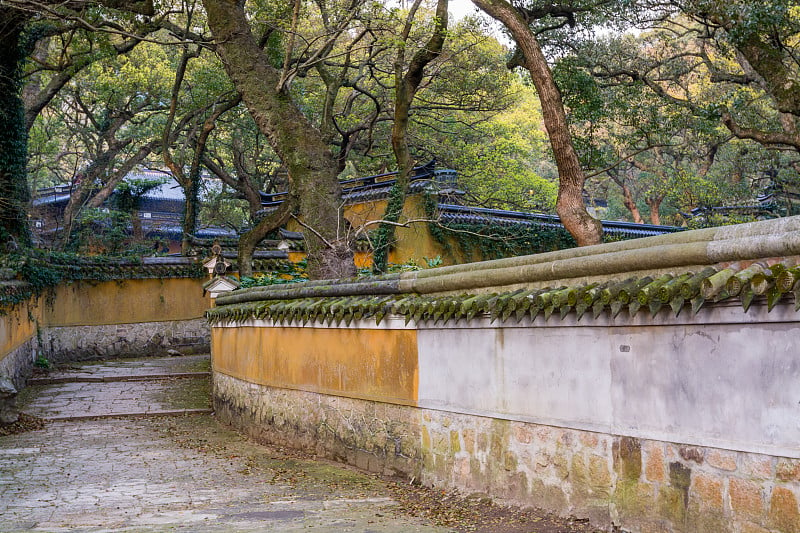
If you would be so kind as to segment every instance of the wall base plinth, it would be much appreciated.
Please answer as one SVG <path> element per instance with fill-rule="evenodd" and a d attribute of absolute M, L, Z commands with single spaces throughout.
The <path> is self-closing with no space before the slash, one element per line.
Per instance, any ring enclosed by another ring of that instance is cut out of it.
<path fill-rule="evenodd" d="M 187 320 L 122 324 L 48 327 L 42 333 L 42 354 L 52 362 L 62 362 L 101 359 L 112 357 L 138 357 L 167 355 L 168 350 L 175 350 L 184 354 L 197 353 L 207 353 L 210 349 L 210 329 L 204 318 Z"/>
<path fill-rule="evenodd" d="M 615 526 L 631 532 L 730 533 L 745 531 L 779 533 L 800 531 L 797 502 L 800 497 L 800 460 L 767 455 L 666 442 L 350 398 L 256 384 L 214 372 L 214 400 L 217 417 L 261 443 L 293 448 L 370 471 L 416 479 L 429 486 L 469 493 L 486 493 L 500 503 L 539 508 L 562 515 L 589 519 L 593 525 L 611 531 Z"/>

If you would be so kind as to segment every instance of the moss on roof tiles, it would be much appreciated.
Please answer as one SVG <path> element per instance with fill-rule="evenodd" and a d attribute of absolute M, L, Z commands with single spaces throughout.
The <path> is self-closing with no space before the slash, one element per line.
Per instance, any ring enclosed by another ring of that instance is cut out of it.
<path fill-rule="evenodd" d="M 331 325 L 350 325 L 354 320 L 369 319 L 379 324 L 389 315 L 403 317 L 407 324 L 411 321 L 434 324 L 485 316 L 493 322 L 522 321 L 527 317 L 533 319 L 541 315 L 547 320 L 563 319 L 573 312 L 579 321 L 590 308 L 596 318 L 605 312 L 614 318 L 625 309 L 632 317 L 641 311 L 654 315 L 669 304 L 676 316 L 687 309 L 696 314 L 707 302 L 733 301 L 737 298 L 746 312 L 756 296 L 765 296 L 769 311 L 792 293 L 796 311 L 800 306 L 800 268 L 780 263 L 766 268 L 763 264 L 743 266 L 737 265 L 719 270 L 710 266 L 698 272 L 685 272 L 652 277 L 631 278 L 600 284 L 596 282 L 539 289 L 520 289 L 508 292 L 438 296 L 413 294 L 376 296 L 364 295 L 329 297 L 313 297 L 238 303 L 220 306 L 208 311 L 207 316 L 212 323 L 224 321 L 240 321 L 252 318 L 273 320 L 281 324 L 322 322 Z M 726 284 L 734 278 L 738 284 L 735 292 L 727 290 Z"/>

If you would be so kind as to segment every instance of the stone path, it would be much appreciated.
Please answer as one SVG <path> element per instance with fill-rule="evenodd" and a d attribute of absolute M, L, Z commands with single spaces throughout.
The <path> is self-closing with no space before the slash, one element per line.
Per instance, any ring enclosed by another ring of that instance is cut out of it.
<path fill-rule="evenodd" d="M 93 532 L 117 531 L 134 532 L 190 531 L 195 532 L 315 531 L 326 532 L 397 533 L 406 532 L 439 533 L 451 530 L 399 512 L 384 480 L 329 463 L 303 459 L 282 451 L 256 445 L 217 423 L 209 414 L 209 398 L 208 356 L 120 361 L 79 365 L 54 373 L 25 390 L 20 402 L 24 412 L 52 420 L 44 429 L 0 438 L 0 531 Z"/>
<path fill-rule="evenodd" d="M 284 450 L 260 446 L 216 422 L 210 414 L 210 367 L 208 355 L 77 364 L 31 381 L 19 399 L 23 411 L 49 420 L 44 429 L 0 438 L 0 532 L 96 533 L 105 532 L 281 532 L 312 531 L 323 533 L 443 533 L 447 532 L 504 533 L 595 533 L 585 522 L 561 519 L 527 510 L 497 507 L 483 498 L 469 498 L 386 479 Z"/>

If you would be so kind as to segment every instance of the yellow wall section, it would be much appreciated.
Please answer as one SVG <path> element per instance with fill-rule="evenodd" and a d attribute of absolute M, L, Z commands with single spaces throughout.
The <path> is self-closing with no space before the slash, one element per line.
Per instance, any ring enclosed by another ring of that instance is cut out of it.
<path fill-rule="evenodd" d="M 374 330 L 274 327 L 212 328 L 212 357 L 214 370 L 233 377 L 257 384 L 407 405 L 416 405 L 418 394 L 418 362 L 416 330 Z"/>
<path fill-rule="evenodd" d="M 407 196 L 401 221 L 413 220 L 417 221 L 405 227 L 399 226 L 395 228 L 395 244 L 387 258 L 390 263 L 401 264 L 414 259 L 420 267 L 425 265 L 424 258 L 442 257 L 443 265 L 482 260 L 480 253 L 474 253 L 467 257 L 460 252 L 455 239 L 449 236 L 449 247 L 442 246 L 430 233 L 422 195 L 415 194 Z M 385 212 L 387 201 L 382 199 L 368 202 L 345 205 L 344 214 L 352 228 L 372 231 L 378 228 L 377 224 L 364 225 L 369 222 L 380 220 Z M 355 259 L 356 267 L 363 268 L 372 266 L 372 254 L 357 252 Z M 289 252 L 289 259 L 295 263 L 306 257 L 304 252 Z M 301 232 L 306 230 L 294 220 L 287 223 L 287 229 Z"/>
<path fill-rule="evenodd" d="M 208 298 L 203 297 L 202 279 L 180 279 L 149 279 L 99 282 L 77 282 L 69 284 L 62 284 L 55 288 L 55 297 L 47 300 L 55 303 L 46 305 L 46 326 L 98 325 L 185 320 L 203 317 L 205 311 L 210 305 Z"/>
<path fill-rule="evenodd" d="M 0 360 L 30 339 L 36 334 L 36 322 L 30 319 L 30 315 L 36 320 L 40 320 L 41 312 L 41 307 L 32 303 L 31 301 L 27 301 L 3 309 L 3 313 L 0 317 Z"/>

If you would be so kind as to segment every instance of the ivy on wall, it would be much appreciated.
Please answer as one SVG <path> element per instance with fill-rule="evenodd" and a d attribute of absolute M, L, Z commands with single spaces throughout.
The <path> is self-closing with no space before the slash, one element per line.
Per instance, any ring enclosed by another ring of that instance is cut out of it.
<path fill-rule="evenodd" d="M 458 253 L 466 260 L 487 260 L 548 252 L 576 247 L 577 243 L 564 227 L 549 227 L 544 225 L 500 224 L 487 222 L 479 223 L 443 223 L 438 220 L 438 200 L 435 194 L 426 194 L 423 200 L 424 210 L 429 221 L 429 231 L 433 238 L 452 259 L 458 261 Z M 603 243 L 624 240 L 625 236 L 604 234 Z"/>
<path fill-rule="evenodd" d="M 564 228 L 539 226 L 490 224 L 486 223 L 442 223 L 438 221 L 438 200 L 435 194 L 426 194 L 423 203 L 426 215 L 429 220 L 429 230 L 432 236 L 442 247 L 445 252 L 455 259 L 454 253 L 460 253 L 466 258 L 475 258 L 479 260 L 499 259 L 505 257 L 533 254 L 576 247 L 576 242 Z M 457 245 L 457 250 L 453 250 L 453 244 Z"/>
<path fill-rule="evenodd" d="M 176 264 L 144 264 L 141 258 L 97 256 L 78 256 L 73 254 L 27 250 L 25 254 L 8 254 L 0 255 L 0 308 L 21 302 L 63 282 L 84 280 L 99 281 L 135 279 L 185 278 L 201 278 L 206 274 L 200 263 Z"/>

